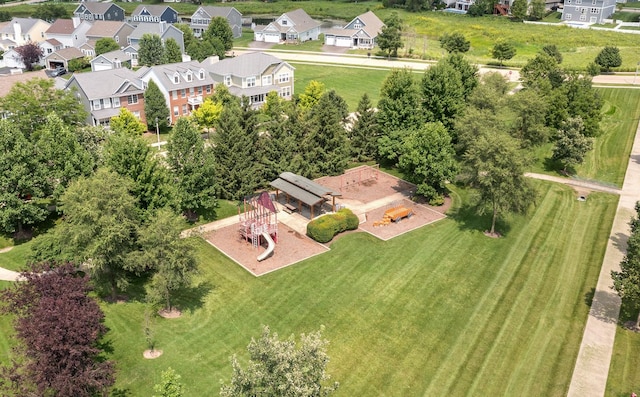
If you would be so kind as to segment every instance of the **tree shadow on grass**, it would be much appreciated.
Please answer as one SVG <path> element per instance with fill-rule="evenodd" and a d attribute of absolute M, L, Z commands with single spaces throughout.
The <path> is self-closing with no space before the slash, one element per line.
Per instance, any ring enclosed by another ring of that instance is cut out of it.
<path fill-rule="evenodd" d="M 484 232 L 490 230 L 492 219 L 492 214 L 488 213 L 479 216 L 479 207 L 474 204 L 465 204 L 452 211 L 447 215 L 456 221 L 460 230 L 464 231 L 469 230 Z M 511 229 L 511 226 L 503 218 L 498 217 L 495 228 L 496 232 L 503 236 L 507 236 Z"/>
<path fill-rule="evenodd" d="M 129 389 L 113 388 L 109 395 L 111 397 L 131 397 L 132 395 Z"/>
<path fill-rule="evenodd" d="M 208 281 L 202 281 L 198 285 L 179 290 L 172 299 L 172 305 L 178 308 L 183 312 L 188 311 L 192 313 L 197 309 L 201 308 L 210 292 L 214 290 L 214 285 Z"/>

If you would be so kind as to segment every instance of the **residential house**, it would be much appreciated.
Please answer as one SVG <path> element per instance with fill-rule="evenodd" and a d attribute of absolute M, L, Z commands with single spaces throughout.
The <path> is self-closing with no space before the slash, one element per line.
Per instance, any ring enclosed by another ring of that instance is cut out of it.
<path fill-rule="evenodd" d="M 105 70 L 123 68 L 121 67 L 131 68 L 131 56 L 127 53 L 122 50 L 117 50 L 105 53 L 104 53 L 95 57 L 95 58 L 90 61 L 92 71 L 100 71 Z"/>
<path fill-rule="evenodd" d="M 202 63 L 213 79 L 217 83 L 225 84 L 232 94 L 240 97 L 244 96 L 248 97 L 253 107 L 260 107 L 266 100 L 267 94 L 272 91 L 278 92 L 279 96 L 285 99 L 290 100 L 294 91 L 294 67 L 274 56 L 265 53 L 255 52 L 221 60 L 216 62 L 215 59 L 209 58 Z"/>
<path fill-rule="evenodd" d="M 127 39 L 135 29 L 132 25 L 124 22 L 108 21 L 97 21 L 92 24 L 91 28 L 87 31 L 86 36 L 88 41 L 97 41 L 98 39 L 107 37 L 112 38 L 119 44 L 123 46 L 127 45 Z"/>
<path fill-rule="evenodd" d="M 233 33 L 233 38 L 238 38 L 242 36 L 242 15 L 238 10 L 233 7 L 200 6 L 192 15 L 191 18 L 190 26 L 194 33 L 195 37 L 201 37 L 202 35 L 207 29 L 213 18 L 218 17 L 222 17 L 227 20 Z"/>
<path fill-rule="evenodd" d="M 185 62 L 153 66 L 148 68 L 140 74 L 141 79 L 147 84 L 152 80 L 156 83 L 163 95 L 170 111 L 170 122 L 174 123 L 179 117 L 186 116 L 201 105 L 204 99 L 213 93 L 215 82 L 205 69 L 202 64 L 196 61 Z"/>
<path fill-rule="evenodd" d="M 68 69 L 68 64 L 70 60 L 84 58 L 85 54 L 79 49 L 74 47 L 67 47 L 48 55 L 44 57 L 45 64 L 48 69 L 54 69 L 60 66 Z"/>
<path fill-rule="evenodd" d="M 47 39 L 39 44 L 40 49 L 41 48 L 43 56 L 46 56 L 64 48 L 64 46 L 61 42 L 56 39 Z"/>
<path fill-rule="evenodd" d="M 616 11 L 616 0 L 565 0 L 562 15 L 562 20 L 568 22 L 577 22 L 593 24 L 603 24 L 605 19 L 609 18 Z"/>
<path fill-rule="evenodd" d="M 91 24 L 86 21 L 80 21 L 76 16 L 72 19 L 58 19 L 52 23 L 45 33 L 45 37 L 48 39 L 54 39 L 62 43 L 63 47 L 78 47 L 87 41 L 86 33 L 91 28 Z"/>
<path fill-rule="evenodd" d="M 14 18 L 0 30 L 0 39 L 7 41 L 6 46 L 8 48 L 12 48 L 24 45 L 30 42 L 39 43 L 45 40 L 45 32 L 50 26 L 50 24 L 40 19 L 26 18 Z"/>
<path fill-rule="evenodd" d="M 127 54 L 127 55 L 131 60 L 131 66 L 134 67 L 138 66 L 138 53 L 139 47 L 136 45 L 128 45 L 121 50 Z"/>
<path fill-rule="evenodd" d="M 338 29 L 329 29 L 324 32 L 325 38 L 325 45 L 340 47 L 357 48 L 372 49 L 376 44 L 376 38 L 380 33 L 385 24 L 371 11 L 358 16 L 342 28 Z"/>
<path fill-rule="evenodd" d="M 152 22 L 156 23 L 161 22 L 165 22 L 170 24 L 177 23 L 179 20 L 178 12 L 170 6 L 160 5 L 140 5 L 135 9 L 131 15 L 130 20 L 133 25 L 142 22 Z"/>
<path fill-rule="evenodd" d="M 303 9 L 300 9 L 283 14 L 274 21 L 265 26 L 256 26 L 254 29 L 254 40 L 257 41 L 272 43 L 289 42 L 304 42 L 310 40 L 317 40 L 320 33 L 320 22 L 313 20 Z"/>
<path fill-rule="evenodd" d="M 73 14 L 81 20 L 85 20 L 90 22 L 97 21 L 117 21 L 121 22 L 125 21 L 125 10 L 116 4 L 111 2 L 81 2 L 75 10 Z"/>
<path fill-rule="evenodd" d="M 25 69 L 25 66 L 21 56 L 15 49 L 16 48 L 12 48 L 5 51 L 2 55 L 2 64 L 1 62 L 2 67 L 5 67 L 17 69 Z"/>
<path fill-rule="evenodd" d="M 96 51 L 95 53 L 96 40 L 90 40 L 78 47 L 85 56 L 91 58 L 95 57 Z"/>
<path fill-rule="evenodd" d="M 144 112 L 144 85 L 137 73 L 125 68 L 115 69 L 74 74 L 65 85 L 65 90 L 75 90 L 76 95 L 89 114 L 87 124 L 109 126 L 111 118 L 119 114 L 120 108 L 124 107 L 130 111 L 143 122 L 146 123 Z"/>
<path fill-rule="evenodd" d="M 165 22 L 160 22 L 158 23 L 140 23 L 128 37 L 127 42 L 129 45 L 138 46 L 141 39 L 144 34 L 154 34 L 159 36 L 163 44 L 170 38 L 172 38 L 176 41 L 180 48 L 182 53 L 185 53 L 184 42 L 184 33 L 179 29 L 172 25 L 168 24 Z"/>

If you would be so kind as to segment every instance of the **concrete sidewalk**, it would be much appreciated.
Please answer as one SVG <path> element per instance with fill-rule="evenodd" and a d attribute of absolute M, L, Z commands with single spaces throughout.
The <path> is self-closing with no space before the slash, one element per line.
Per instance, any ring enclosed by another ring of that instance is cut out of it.
<path fill-rule="evenodd" d="M 525 173 L 524 176 L 532 178 L 542 180 L 555 182 L 573 186 L 585 188 L 591 190 L 619 195 L 623 192 L 619 189 L 596 183 L 574 179 L 568 178 L 564 178 L 545 174 L 531 173 Z"/>
<path fill-rule="evenodd" d="M 605 396 L 605 392 L 619 315 L 621 301 L 617 294 L 611 288 L 612 284 L 611 271 L 620 269 L 619 265 L 625 254 L 627 241 L 630 232 L 628 223 L 635 212 L 634 208 L 636 201 L 640 200 L 640 124 L 639 126 L 634 141 L 623 186 L 600 273 L 586 325 L 568 393 L 569 397 Z"/>

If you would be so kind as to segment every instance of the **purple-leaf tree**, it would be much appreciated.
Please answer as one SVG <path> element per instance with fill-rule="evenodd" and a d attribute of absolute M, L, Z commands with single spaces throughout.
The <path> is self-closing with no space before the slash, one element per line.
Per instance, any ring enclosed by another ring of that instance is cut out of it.
<path fill-rule="evenodd" d="M 18 344 L 14 350 L 11 366 L 3 369 L 0 378 L 5 378 L 5 384 L 0 386 L 15 395 L 29 396 L 34 395 L 42 396 L 46 395 L 86 397 L 102 394 L 114 384 L 114 364 L 104 359 L 99 343 L 106 330 L 103 321 L 104 315 L 96 301 L 87 295 L 90 290 L 88 275 L 79 275 L 74 265 L 68 264 L 54 267 L 49 264 L 31 265 L 29 270 L 22 273 L 23 281 L 0 293 L 0 313 L 15 315 L 14 326 Z"/>
<path fill-rule="evenodd" d="M 23 45 L 15 48 L 15 51 L 19 54 L 22 61 L 27 71 L 31 71 L 34 69 L 34 65 L 38 63 L 41 59 L 43 55 L 42 50 L 37 44 L 33 42 L 28 43 Z"/>

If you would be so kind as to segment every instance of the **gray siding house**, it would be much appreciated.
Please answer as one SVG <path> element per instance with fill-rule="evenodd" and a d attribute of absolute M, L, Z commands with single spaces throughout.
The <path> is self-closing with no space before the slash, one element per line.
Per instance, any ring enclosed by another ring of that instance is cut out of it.
<path fill-rule="evenodd" d="M 562 20 L 568 22 L 576 22 L 594 24 L 603 24 L 605 19 L 609 18 L 615 11 L 616 5 L 616 0 L 565 0 L 564 7 L 562 13 Z"/>
<path fill-rule="evenodd" d="M 200 6 L 192 15 L 190 26 L 194 33 L 195 37 L 201 37 L 202 35 L 207 29 L 213 18 L 218 17 L 223 17 L 229 22 L 234 38 L 239 38 L 242 34 L 242 15 L 238 10 L 233 7 Z"/>
<path fill-rule="evenodd" d="M 379 35 L 384 24 L 371 10 L 366 13 L 358 16 L 342 28 L 338 29 L 329 29 L 324 31 L 325 37 L 325 45 L 341 47 L 372 49 L 376 44 L 376 38 Z"/>
<path fill-rule="evenodd" d="M 320 33 L 320 23 L 314 20 L 302 9 L 298 9 L 284 14 L 266 26 L 256 26 L 254 29 L 254 41 L 259 41 L 272 43 L 289 42 L 304 42 L 310 40 L 317 40 Z"/>
<path fill-rule="evenodd" d="M 170 6 L 162 5 L 139 5 L 133 12 L 130 19 L 134 25 L 141 22 L 152 22 L 156 23 L 160 22 L 164 22 L 172 24 L 179 22 L 178 12 Z"/>
<path fill-rule="evenodd" d="M 93 21 L 125 21 L 125 12 L 123 8 L 113 3 L 81 2 L 74 12 L 74 16 L 78 17 L 80 20 Z"/>
<path fill-rule="evenodd" d="M 183 32 L 177 28 L 164 22 L 158 23 L 140 23 L 128 37 L 128 44 L 132 46 L 138 47 L 141 39 L 144 34 L 154 34 L 159 36 L 163 44 L 170 38 L 173 38 L 178 44 L 183 54 L 185 50 L 184 43 Z"/>

